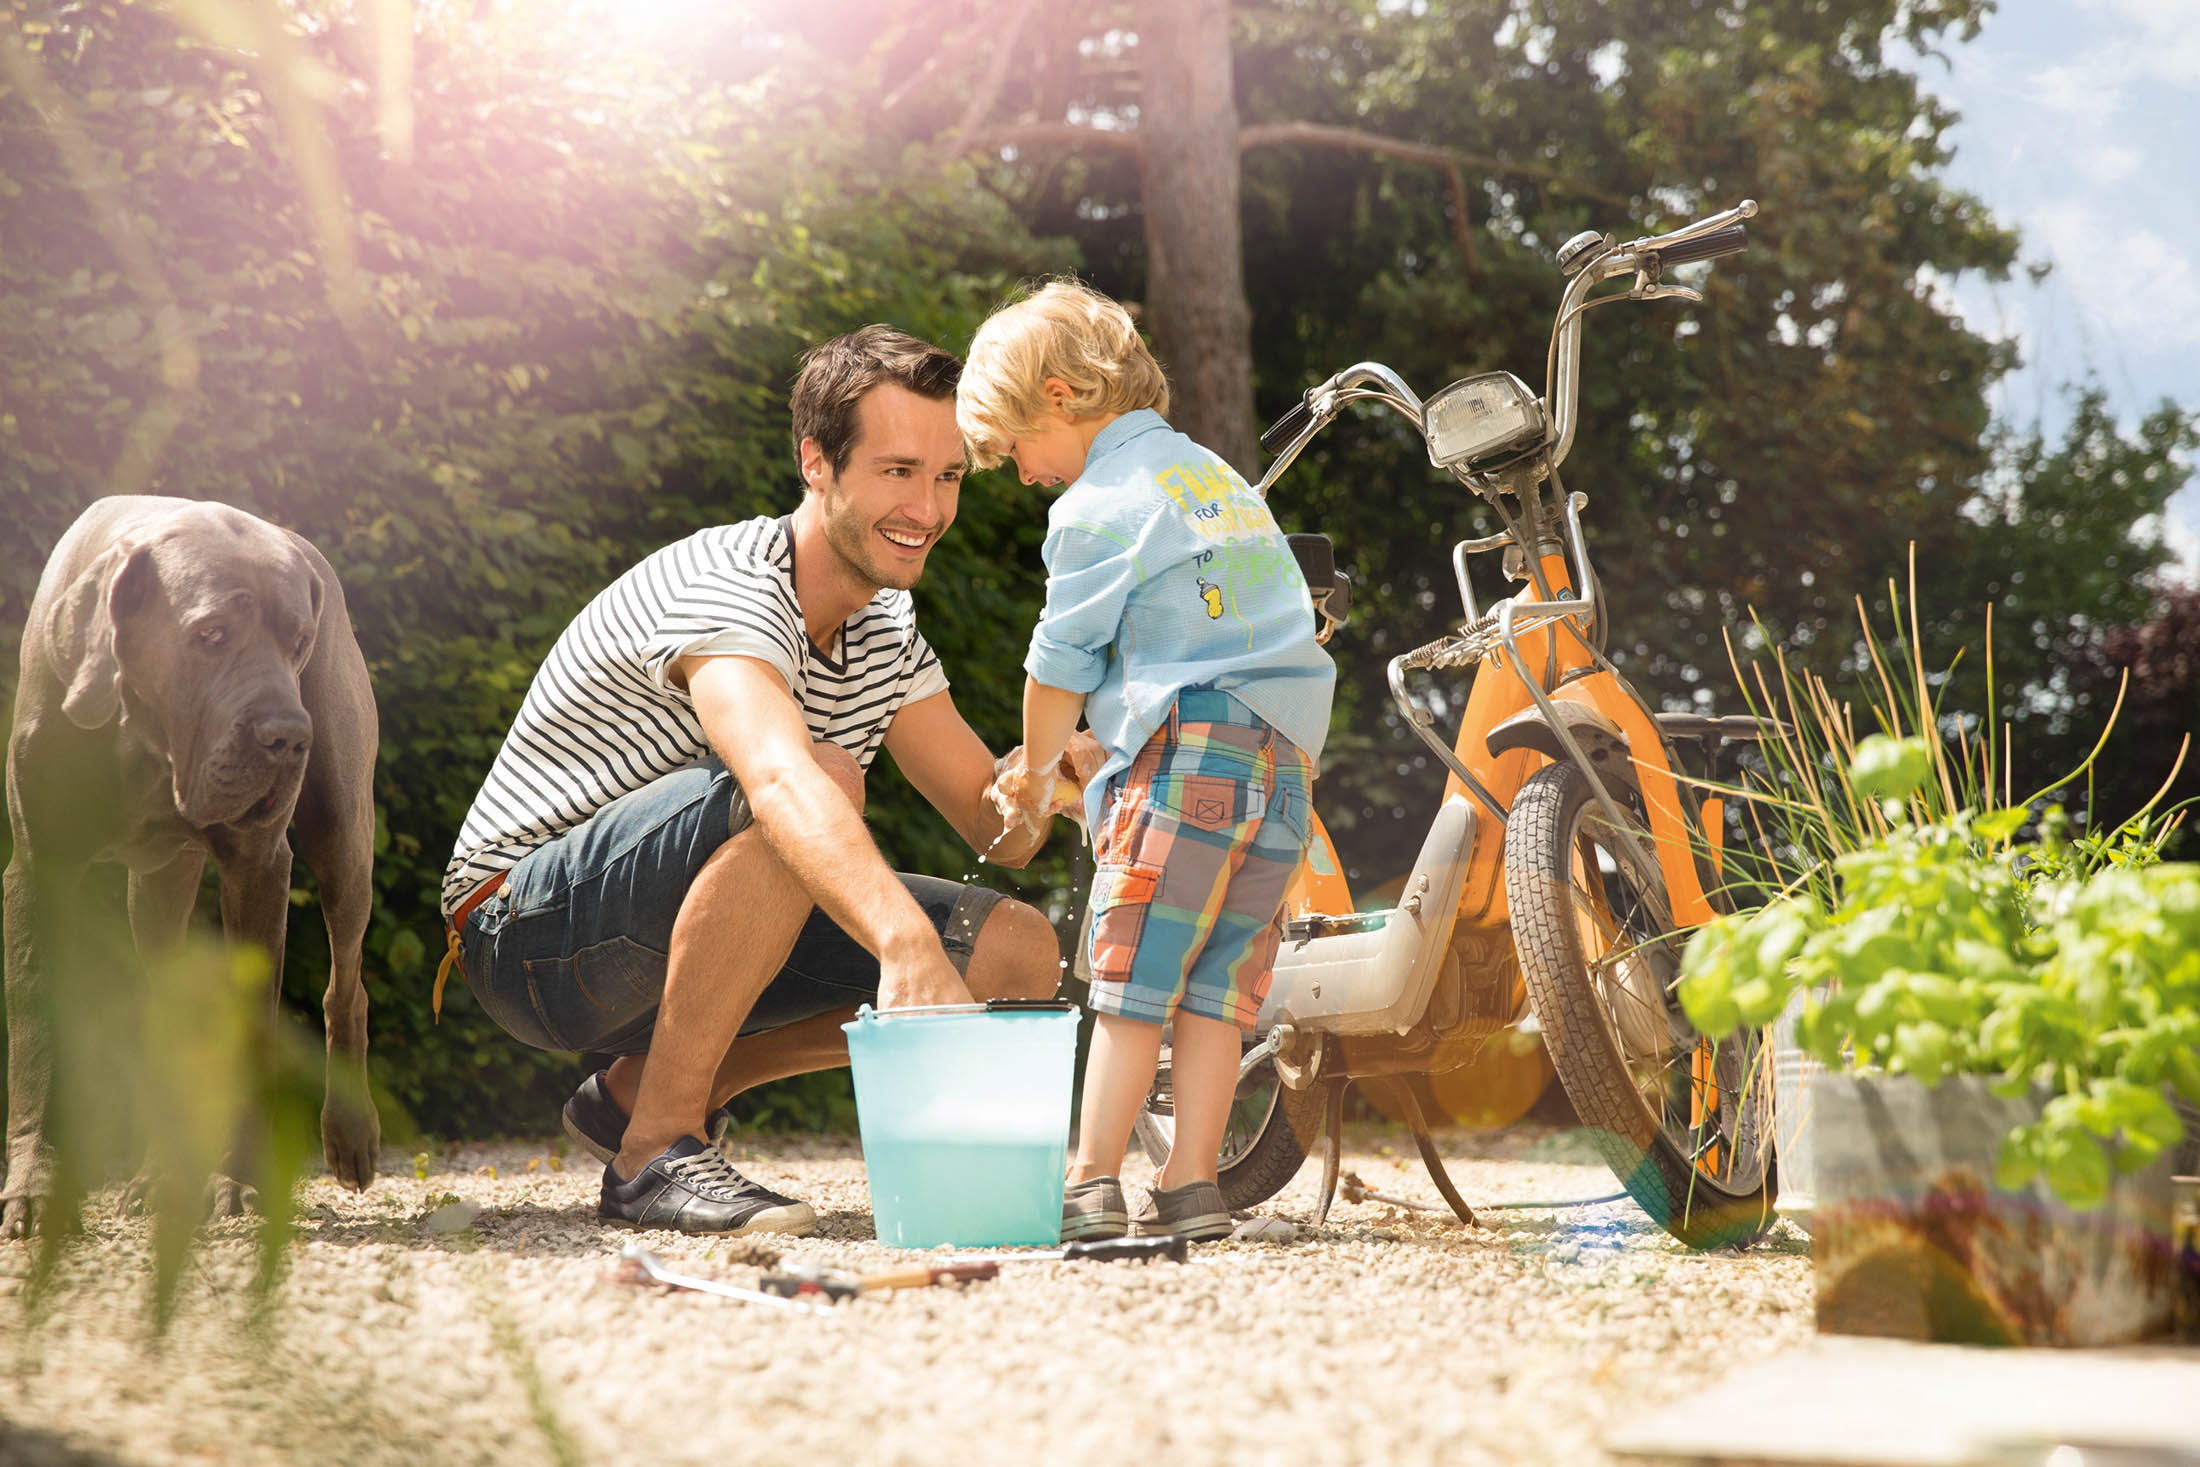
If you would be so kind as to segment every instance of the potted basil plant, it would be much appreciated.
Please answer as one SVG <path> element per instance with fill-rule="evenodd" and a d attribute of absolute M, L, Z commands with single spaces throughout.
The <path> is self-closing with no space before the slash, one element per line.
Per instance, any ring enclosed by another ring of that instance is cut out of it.
<path fill-rule="evenodd" d="M 1827 1069 L 1806 1092 L 1816 1160 L 1813 1242 L 1820 1329 L 1971 1342 L 2104 1344 L 2166 1332 L 2183 1282 L 2170 1242 L 2170 1160 L 2185 1130 L 2171 1094 L 2200 1104 L 2200 866 L 2113 861 L 2078 876 L 2053 839 L 2015 844 L 2025 810 L 1962 811 L 1926 824 L 1903 813 L 1931 763 L 1920 740 L 1866 739 L 1848 770 L 1850 786 L 1888 816 L 1886 833 L 1832 857 L 1830 877 L 1699 929 L 1685 950 L 1678 993 L 1691 1022 L 1708 1038 L 1770 1023 L 1801 993 L 1798 1044 Z"/>

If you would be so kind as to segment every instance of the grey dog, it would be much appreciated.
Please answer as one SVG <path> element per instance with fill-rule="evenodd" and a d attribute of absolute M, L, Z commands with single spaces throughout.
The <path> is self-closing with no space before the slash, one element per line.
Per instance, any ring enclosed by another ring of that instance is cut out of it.
<path fill-rule="evenodd" d="M 43 1129 L 53 1066 L 39 998 L 53 959 L 51 939 L 96 860 L 127 867 L 130 928 L 141 955 L 162 950 L 185 933 L 208 856 L 219 865 L 223 927 L 229 940 L 256 943 L 272 956 L 279 985 L 293 861 L 288 835 L 294 815 L 299 851 L 318 878 L 333 962 L 324 1001 L 329 1074 L 322 1115 L 324 1157 L 337 1179 L 356 1190 L 373 1179 L 380 1127 L 366 1090 L 367 1005 L 360 968 L 371 897 L 372 777 L 379 734 L 368 674 L 331 565 L 306 539 L 232 507 L 161 497 L 116 496 L 93 503 L 62 538 L 48 561 L 26 623 L 5 786 L 14 845 L 4 884 L 9 1065 L 6 1184 L 0 1191 L 0 1238 L 32 1230 L 53 1178 Z M 238 1211 L 242 1189 L 221 1178 L 212 1196 L 216 1211 Z"/>

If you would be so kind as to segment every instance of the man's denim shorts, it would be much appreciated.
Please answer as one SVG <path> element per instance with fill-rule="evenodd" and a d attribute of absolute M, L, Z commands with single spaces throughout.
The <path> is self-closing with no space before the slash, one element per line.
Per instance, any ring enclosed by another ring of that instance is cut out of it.
<path fill-rule="evenodd" d="M 665 981 L 671 932 L 686 892 L 711 853 L 754 821 L 746 799 L 721 761 L 709 759 L 674 772 L 604 806 L 583 823 L 527 855 L 470 915 L 461 938 L 461 967 L 479 1005 L 514 1038 L 542 1050 L 629 1054 L 646 1052 Z M 878 960 L 819 910 L 813 909 L 784 967 L 760 996 L 740 1032 L 751 1035 L 877 999 Z M 988 889 L 911 874 L 901 879 L 938 930 L 958 971 L 966 966 L 977 931 L 998 895 Z"/>

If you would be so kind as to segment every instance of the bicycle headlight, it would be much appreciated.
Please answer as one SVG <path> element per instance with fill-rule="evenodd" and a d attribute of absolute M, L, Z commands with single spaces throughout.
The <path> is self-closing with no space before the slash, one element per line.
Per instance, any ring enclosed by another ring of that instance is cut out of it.
<path fill-rule="evenodd" d="M 1447 469 L 1462 465 L 1471 470 L 1488 467 L 1536 446 L 1546 434 L 1546 420 L 1538 399 L 1514 374 L 1494 371 L 1458 381 L 1439 391 L 1424 403 L 1425 436 L 1432 465 Z"/>

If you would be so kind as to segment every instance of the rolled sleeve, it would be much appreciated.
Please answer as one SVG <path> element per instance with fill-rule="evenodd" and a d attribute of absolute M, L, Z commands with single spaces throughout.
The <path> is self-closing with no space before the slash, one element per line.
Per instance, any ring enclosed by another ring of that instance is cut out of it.
<path fill-rule="evenodd" d="M 640 659 L 646 674 L 659 688 L 675 692 L 671 671 L 681 658 L 692 655 L 745 656 L 767 663 L 792 688 L 799 686 L 803 630 L 798 607 L 772 567 L 757 563 L 718 570 L 697 578 L 666 605 L 657 624 L 649 628 Z"/>
<path fill-rule="evenodd" d="M 1088 694 L 1101 685 L 1129 595 L 1142 579 L 1134 547 L 1110 532 L 1080 525 L 1062 525 L 1051 528 L 1042 554 L 1049 571 L 1044 611 L 1034 630 L 1025 662 L 1026 673 L 1043 685 Z"/>

